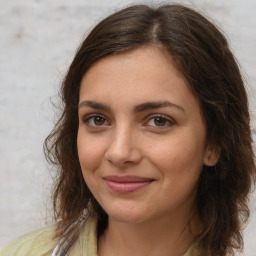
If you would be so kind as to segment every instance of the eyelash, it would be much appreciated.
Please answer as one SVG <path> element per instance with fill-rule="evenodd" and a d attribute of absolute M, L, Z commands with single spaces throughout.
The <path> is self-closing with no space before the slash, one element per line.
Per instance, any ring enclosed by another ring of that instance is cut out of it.
<path fill-rule="evenodd" d="M 95 120 L 96 117 L 98 117 L 106 121 L 105 122 L 108 120 L 103 116 L 99 114 L 92 114 L 90 115 L 89 115 L 84 118 L 83 117 L 83 121 L 82 119 L 83 123 L 85 123 L 89 126 L 93 128 L 97 128 L 95 129 L 102 128 L 104 126 L 106 125 L 99 125 L 101 126 L 93 125 L 92 125 L 88 123 L 92 120 Z"/>
<path fill-rule="evenodd" d="M 156 127 L 156 129 L 163 129 L 171 126 L 175 124 L 175 121 L 172 119 L 163 115 L 159 114 L 156 114 L 148 116 L 145 123 L 142 124 L 145 126 Z M 106 122 L 108 123 L 107 119 L 103 116 L 99 114 L 93 114 L 86 116 L 82 121 L 88 125 L 90 127 L 94 129 L 100 129 L 103 127 L 107 126 L 109 124 L 105 124 Z M 148 124 L 152 119 L 153 123 L 155 118 L 160 118 L 162 122 L 163 121 L 167 123 L 168 124 L 160 125 L 148 125 Z M 104 124 L 102 125 L 96 125 L 95 122 L 95 118 L 101 118 L 104 122 Z M 94 125 L 89 123 L 92 119 L 92 122 L 94 119 Z"/>
<path fill-rule="evenodd" d="M 153 126 L 151 127 L 157 127 L 157 129 L 163 129 L 171 126 L 175 124 L 175 121 L 174 120 L 170 118 L 165 116 L 166 115 L 156 114 L 152 114 L 154 115 L 150 115 L 147 119 L 146 123 L 150 123 L 149 122 L 151 119 L 154 123 L 154 119 L 159 118 L 163 120 L 161 121 L 164 121 L 169 124 L 165 125 L 162 126 L 160 124 L 159 126 L 155 125 L 156 126 L 151 125 Z M 147 126 L 151 126 L 149 125 L 144 125 Z"/>

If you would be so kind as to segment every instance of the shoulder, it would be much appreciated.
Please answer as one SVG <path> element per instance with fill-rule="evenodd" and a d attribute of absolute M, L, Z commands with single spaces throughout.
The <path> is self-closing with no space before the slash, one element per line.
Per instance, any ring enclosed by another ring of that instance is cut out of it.
<path fill-rule="evenodd" d="M 198 256 L 199 254 L 198 244 L 195 242 L 195 243 L 191 245 L 187 252 L 186 252 L 184 256 Z"/>
<path fill-rule="evenodd" d="M 50 226 L 27 234 L 19 238 L 12 242 L 8 245 L 0 252 L 0 256 L 39 256 L 43 255 L 46 256 L 50 256 L 56 244 L 56 241 L 54 241 L 54 232 L 55 226 Z"/>
<path fill-rule="evenodd" d="M 0 256 L 51 256 L 54 250 L 58 243 L 58 241 L 54 238 L 54 234 L 55 226 L 50 226 L 27 234 L 19 238 L 12 242 L 8 245 L 0 252 Z M 89 218 L 82 229 L 81 232 L 70 253 L 72 255 L 82 255 L 85 250 L 90 256 L 97 256 L 97 220 L 94 218 Z"/>
<path fill-rule="evenodd" d="M 97 256 L 97 219 L 93 217 L 89 217 L 81 230 L 81 232 L 76 242 L 71 250 L 70 255 L 83 255 L 84 252 L 91 256 Z"/>

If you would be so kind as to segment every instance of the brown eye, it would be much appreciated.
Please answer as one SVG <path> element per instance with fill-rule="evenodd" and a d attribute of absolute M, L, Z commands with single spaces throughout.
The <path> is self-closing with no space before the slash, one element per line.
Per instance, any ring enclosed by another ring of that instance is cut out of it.
<path fill-rule="evenodd" d="M 146 124 L 146 126 L 149 126 L 157 128 L 157 127 L 160 128 L 167 128 L 175 124 L 175 122 L 171 118 L 160 115 L 156 115 L 154 116 L 153 116 L 149 119 L 148 120 Z"/>
<path fill-rule="evenodd" d="M 92 115 L 88 117 L 83 120 L 84 122 L 85 123 L 89 125 L 87 126 L 94 127 L 99 127 L 104 126 L 108 124 L 107 120 L 103 117 L 99 115 Z"/>
<path fill-rule="evenodd" d="M 95 117 L 91 118 L 93 119 L 93 123 L 97 126 L 100 126 L 105 124 L 105 119 L 100 116 Z"/>
<path fill-rule="evenodd" d="M 157 126 L 165 126 L 167 124 L 167 120 L 165 118 L 159 117 L 155 117 L 154 120 L 154 124 Z"/>

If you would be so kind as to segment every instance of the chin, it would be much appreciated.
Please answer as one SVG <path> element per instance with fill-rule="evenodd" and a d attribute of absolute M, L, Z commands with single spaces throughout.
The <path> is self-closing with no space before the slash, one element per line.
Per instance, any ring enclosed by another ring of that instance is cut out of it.
<path fill-rule="evenodd" d="M 126 211 L 122 209 L 123 210 L 116 210 L 107 212 L 107 213 L 109 217 L 110 218 L 115 221 L 132 224 L 138 224 L 143 222 L 144 220 L 145 222 L 145 215 L 141 214 L 137 212 L 131 211 Z"/>

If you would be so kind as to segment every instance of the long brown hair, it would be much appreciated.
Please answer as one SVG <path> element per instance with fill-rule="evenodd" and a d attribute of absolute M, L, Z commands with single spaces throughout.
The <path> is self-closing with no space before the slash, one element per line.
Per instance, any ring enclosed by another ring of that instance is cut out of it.
<path fill-rule="evenodd" d="M 248 198 L 252 185 L 255 180 L 255 170 L 247 97 L 240 71 L 237 63 L 230 50 L 226 39 L 216 26 L 210 22 L 201 14 L 187 7 L 181 5 L 173 4 L 154 8 L 144 5 L 135 5 L 124 9 L 113 14 L 102 21 L 94 28 L 81 45 L 76 54 L 61 87 L 61 92 L 64 109 L 54 129 L 44 142 L 45 153 L 49 161 L 56 165 L 58 172 L 54 187 L 53 203 L 56 220 L 59 220 L 56 227 L 56 236 L 61 237 L 67 246 L 62 251 L 64 256 L 78 236 L 82 225 L 86 220 L 83 213 L 86 209 L 86 216 L 95 215 L 98 219 L 99 234 L 103 232 L 107 224 L 107 215 L 94 198 L 84 181 L 78 158 L 77 148 L 78 114 L 79 90 L 82 77 L 93 63 L 104 57 L 147 45 L 159 46 L 169 53 L 173 58 L 178 69 L 187 80 L 196 96 L 200 102 L 203 115 L 206 121 L 208 141 L 221 154 L 218 163 L 213 167 L 204 167 L 199 181 L 197 201 L 197 208 L 203 229 L 196 239 L 199 251 L 201 256 L 223 256 L 228 254 L 233 255 L 235 249 L 243 249 L 243 241 L 241 233 L 242 227 L 249 217 Z"/>

